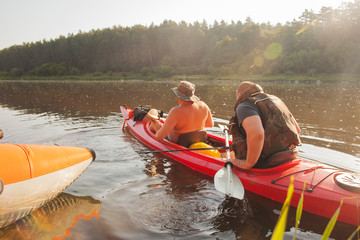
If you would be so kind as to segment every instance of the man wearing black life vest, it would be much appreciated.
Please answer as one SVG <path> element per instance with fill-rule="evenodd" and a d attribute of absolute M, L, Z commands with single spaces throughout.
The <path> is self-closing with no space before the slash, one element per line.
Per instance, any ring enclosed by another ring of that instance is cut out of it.
<path fill-rule="evenodd" d="M 230 121 L 230 132 L 233 138 L 233 143 L 232 147 L 235 153 L 236 159 L 230 159 L 234 166 L 244 169 L 257 168 L 268 168 L 273 167 L 290 160 L 296 159 L 298 151 L 294 148 L 302 143 L 299 136 L 300 129 L 296 121 L 282 100 L 275 96 L 264 93 L 262 87 L 251 82 L 242 82 L 239 86 L 237 92 L 237 100 L 235 106 L 235 114 Z"/>

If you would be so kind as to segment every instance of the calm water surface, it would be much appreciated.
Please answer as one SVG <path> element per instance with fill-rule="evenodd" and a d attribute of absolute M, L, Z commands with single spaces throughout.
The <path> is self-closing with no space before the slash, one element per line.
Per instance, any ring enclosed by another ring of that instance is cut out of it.
<path fill-rule="evenodd" d="M 0 230 L 0 239 L 186 239 L 270 239 L 282 205 L 247 192 L 245 201 L 229 199 L 214 189 L 213 180 L 158 154 L 143 154 L 148 149 L 134 138 L 128 130 L 122 131 L 123 118 L 119 111 L 119 105 L 126 105 L 133 108 L 140 105 L 153 107 L 168 112 L 177 102 L 170 89 L 178 84 L 174 81 L 162 82 L 128 81 L 108 82 L 70 82 L 2 81 L 0 85 L 0 128 L 6 133 L 0 143 L 12 143 L 83 146 L 95 149 L 98 159 L 63 193 L 48 204 L 36 210 L 32 214 L 12 225 Z M 299 149 L 301 157 L 329 164 L 360 173 L 360 85 L 344 83 L 331 84 L 298 82 L 294 83 L 278 82 L 267 83 L 259 82 L 266 92 L 276 95 L 283 99 L 299 122 L 303 144 Z M 240 81 L 213 81 L 208 82 L 194 82 L 197 87 L 196 94 L 210 106 L 216 123 L 227 123 L 232 115 L 236 89 Z M 320 239 L 328 220 L 304 212 L 296 239 Z M 337 222 L 331 239 L 345 239 L 356 229 L 352 226 Z M 290 214 L 285 239 L 292 239 L 295 219 L 293 210 Z M 215 127 L 208 130 L 221 136 L 221 130 Z"/>

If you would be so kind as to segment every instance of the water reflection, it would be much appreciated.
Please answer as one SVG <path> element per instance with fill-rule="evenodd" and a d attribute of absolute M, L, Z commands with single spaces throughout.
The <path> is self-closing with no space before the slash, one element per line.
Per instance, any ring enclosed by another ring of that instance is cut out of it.
<path fill-rule="evenodd" d="M 234 198 L 230 198 L 226 197 L 219 206 L 218 209 L 219 213 L 212 219 L 212 223 L 216 229 L 220 232 L 225 232 L 229 231 L 235 234 L 237 238 L 252 239 L 264 239 L 268 230 L 263 227 L 260 223 L 253 220 L 254 216 L 252 207 L 249 203 L 247 196 L 245 196 L 243 200 L 241 200 Z"/>
<path fill-rule="evenodd" d="M 90 220 L 93 217 L 98 218 L 101 202 L 90 197 L 78 197 L 65 193 L 63 193 L 42 207 L 35 210 L 28 216 L 3 229 L 0 229 L 0 239 L 15 239 L 19 240 L 26 239 L 51 239 L 58 240 L 63 239 L 71 235 L 72 230 L 80 219 Z"/>
<path fill-rule="evenodd" d="M 132 108 L 141 105 L 152 106 L 167 112 L 177 104 L 174 96 L 169 89 L 177 85 L 176 81 L 157 82 L 135 81 L 99 82 L 76 82 L 66 81 L 62 82 L 44 81 L 15 82 L 3 80 L 0 84 L 0 104 L 15 109 L 23 109 L 27 114 L 44 113 L 48 114 L 55 113 L 60 117 L 92 117 L 107 116 L 113 112 L 119 112 L 119 105 L 126 105 Z M 359 84 L 334 83 L 326 84 L 311 84 L 279 82 L 259 82 L 266 92 L 279 96 L 287 105 L 298 121 L 302 131 L 303 142 L 347 153 L 356 157 L 360 156 L 360 103 Z M 235 100 L 235 91 L 240 81 L 213 81 L 209 82 L 196 81 L 196 94 L 209 105 L 213 113 L 214 117 L 227 120 L 233 115 L 233 108 Z"/>
<path fill-rule="evenodd" d="M 221 239 L 269 239 L 282 205 L 247 192 L 247 203 L 230 201 L 215 190 L 212 179 L 196 172 L 160 154 L 143 154 L 142 151 L 149 150 L 140 143 L 126 130 L 121 130 L 123 121 L 118 107 L 125 104 L 131 107 L 150 105 L 167 112 L 176 104 L 175 97 L 169 89 L 177 85 L 177 81 L 158 82 L 130 81 L 104 82 L 20 82 L 0 81 L 0 128 L 6 131 L 2 142 L 70 145 L 84 146 L 92 148 L 97 152 L 97 159 L 78 180 L 67 189 L 68 193 L 101 198 L 101 213 L 97 219 L 93 217 L 88 220 L 80 219 L 70 231 L 70 238 L 87 239 Z M 360 163 L 358 159 L 360 152 L 360 112 L 359 85 L 314 84 L 274 82 L 262 82 L 261 84 L 266 91 L 283 99 L 297 119 L 302 129 L 301 135 L 304 145 L 299 149 L 302 157 L 335 165 L 354 170 L 360 170 Z M 198 81 L 196 93 L 209 105 L 217 122 L 225 124 L 232 115 L 238 81 L 218 81 L 204 82 Z M 76 216 L 71 212 L 75 208 L 71 207 L 61 211 L 59 222 L 52 211 L 44 212 L 44 218 L 34 214 L 35 221 L 28 220 L 11 228 L 13 230 L 0 230 L 0 238 L 21 239 L 28 230 L 35 239 L 41 239 L 42 235 L 47 236 L 47 230 L 54 232 L 52 221 L 64 223 L 56 237 L 66 236 L 66 229 L 73 226 Z M 327 223 L 326 219 L 303 213 L 299 239 L 319 239 Z M 337 223 L 332 237 L 336 239 L 345 239 L 354 229 L 350 226 Z M 289 215 L 289 221 L 285 239 L 292 239 L 295 214 L 294 208 Z M 87 216 L 100 207 L 100 201 L 86 200 L 84 206 L 90 204 L 89 211 L 82 215 Z M 208 130 L 213 134 L 221 135 L 217 128 Z M 71 221 L 64 220 L 65 215 L 71 216 Z M 41 223 L 39 228 L 34 222 Z"/>
<path fill-rule="evenodd" d="M 207 226 L 206 226 L 212 217 L 218 213 L 216 206 L 219 204 L 217 199 L 218 193 L 214 191 L 210 178 L 179 164 L 174 164 L 165 158 L 161 157 L 147 162 L 145 172 L 149 177 L 161 180 L 155 184 L 151 184 L 147 185 L 149 192 L 162 190 L 166 194 L 161 201 L 164 203 L 163 207 L 167 210 L 161 214 L 166 214 L 166 218 L 161 218 L 161 228 L 174 233 L 199 232 L 206 230 Z M 201 233 L 192 233 L 196 235 Z"/>

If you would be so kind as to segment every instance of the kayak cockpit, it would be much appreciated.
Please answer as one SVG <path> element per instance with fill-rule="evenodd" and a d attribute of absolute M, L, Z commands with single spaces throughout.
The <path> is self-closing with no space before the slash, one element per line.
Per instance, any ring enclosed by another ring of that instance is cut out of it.
<path fill-rule="evenodd" d="M 263 173 L 266 174 L 270 172 L 282 172 L 297 165 L 302 162 L 302 158 L 296 158 L 296 159 L 286 162 L 274 167 L 263 169 L 253 168 L 249 170 L 245 170 L 237 169 L 235 166 L 235 169 L 242 171 L 246 171 L 261 174 Z M 225 139 L 220 137 L 219 136 L 208 133 L 207 135 L 207 139 L 206 144 L 210 145 L 212 147 L 224 147 L 225 145 Z M 187 149 L 187 148 L 172 142 L 166 139 L 160 141 L 162 144 L 170 149 Z M 143 125 L 145 131 L 148 135 L 154 139 L 155 139 L 155 133 L 150 129 L 149 124 L 151 123 L 146 123 Z M 226 153 L 226 150 L 222 149 L 218 150 L 222 153 Z M 193 155 L 195 151 L 189 151 L 188 153 Z M 229 141 L 230 146 L 232 143 L 232 141 Z M 196 153 L 199 154 L 199 152 Z"/>

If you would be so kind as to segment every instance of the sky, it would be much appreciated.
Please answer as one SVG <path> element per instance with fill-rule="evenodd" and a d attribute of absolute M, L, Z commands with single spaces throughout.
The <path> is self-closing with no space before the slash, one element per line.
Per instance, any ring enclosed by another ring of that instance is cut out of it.
<path fill-rule="evenodd" d="M 211 26 L 215 20 L 219 22 L 223 20 L 228 23 L 240 21 L 244 22 L 248 16 L 253 22 L 258 23 L 284 24 L 288 21 L 297 20 L 306 9 L 318 13 L 323 6 L 335 8 L 340 8 L 342 2 L 352 2 L 353 0 L 249 0 L 130 0 L 6 0 L 0 0 L 0 50 L 14 45 L 45 40 L 57 39 L 61 35 L 66 36 L 71 33 L 86 32 L 95 29 L 111 28 L 115 26 L 131 27 L 138 24 L 149 26 L 153 23 L 158 26 L 165 20 L 172 20 L 178 23 L 182 21 L 189 23 L 206 21 Z"/>

